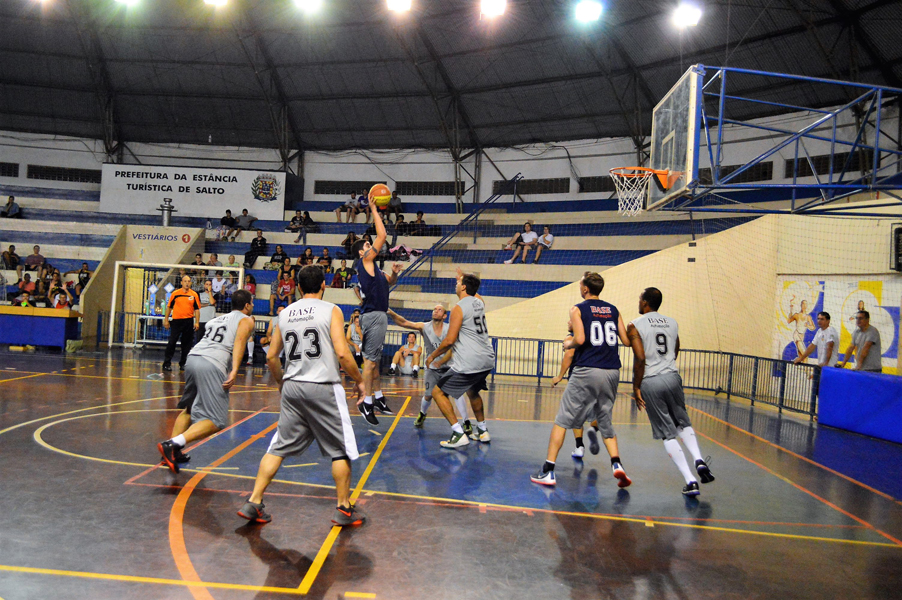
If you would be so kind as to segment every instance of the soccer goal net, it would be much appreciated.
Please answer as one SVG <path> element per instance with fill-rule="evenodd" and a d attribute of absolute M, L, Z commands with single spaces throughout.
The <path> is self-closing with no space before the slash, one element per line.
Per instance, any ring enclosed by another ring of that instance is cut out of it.
<path fill-rule="evenodd" d="M 219 314 L 231 312 L 231 296 L 236 290 L 244 288 L 245 269 L 241 267 L 147 263 L 117 261 L 113 284 L 108 332 L 110 345 L 134 347 L 168 343 L 169 332 L 162 326 L 171 294 L 182 286 L 183 278 L 189 277 L 191 289 L 198 293 L 200 300 L 200 322 L 204 323 Z"/>

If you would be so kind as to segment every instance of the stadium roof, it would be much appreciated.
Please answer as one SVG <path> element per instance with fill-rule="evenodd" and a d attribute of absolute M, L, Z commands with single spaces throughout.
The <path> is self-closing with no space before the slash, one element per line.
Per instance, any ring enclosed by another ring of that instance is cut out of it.
<path fill-rule="evenodd" d="M 504 147 L 523 143 L 649 135 L 652 108 L 691 64 L 698 63 L 792 73 L 902 87 L 902 47 L 896 39 L 902 23 L 902 4 L 896 0 L 705 0 L 700 25 L 679 31 L 670 23 L 675 1 L 608 0 L 601 21 L 586 26 L 573 19 L 573 1 L 509 0 L 506 14 L 495 19 L 480 18 L 478 0 L 415 0 L 413 12 L 399 16 L 386 10 L 384 0 L 325 0 L 320 14 L 306 16 L 289 0 L 233 0 L 217 10 L 199 0 L 142 0 L 131 8 L 111 0 L 4 0 L 0 5 L 4 32 L 0 39 L 0 129 L 105 139 L 110 149 L 129 141 L 191 143 L 294 149 Z M 768 88 L 751 91 L 760 97 L 795 103 L 836 104 L 846 98 L 815 96 L 815 90 Z"/>

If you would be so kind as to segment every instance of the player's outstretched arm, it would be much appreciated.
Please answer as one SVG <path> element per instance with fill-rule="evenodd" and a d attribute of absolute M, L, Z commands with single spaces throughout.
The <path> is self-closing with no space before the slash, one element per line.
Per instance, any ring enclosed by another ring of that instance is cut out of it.
<path fill-rule="evenodd" d="M 417 323 L 411 322 L 394 312 L 393 310 L 389 309 L 387 312 L 388 316 L 391 317 L 395 324 L 403 328 L 419 331 L 421 332 L 424 327 L 422 323 Z"/>
<path fill-rule="evenodd" d="M 283 373 L 279 356 L 283 349 L 283 342 L 279 327 L 277 324 L 273 330 L 272 336 L 267 354 L 267 363 L 280 392 L 282 388 L 282 379 Z"/>
<path fill-rule="evenodd" d="M 641 338 L 638 331 L 634 325 L 630 324 L 627 329 L 628 344 L 632 349 L 634 354 L 633 371 L 633 382 L 634 398 L 637 408 L 641 411 L 644 407 L 644 401 L 641 395 L 641 385 L 644 375 L 646 358 Z"/>
<path fill-rule="evenodd" d="M 450 316 L 448 332 L 445 338 L 436 349 L 433 353 L 428 356 L 426 360 L 427 365 L 433 363 L 435 359 L 448 352 L 457 340 L 462 325 L 463 319 L 462 309 L 456 305 L 452 308 Z"/>
<path fill-rule="evenodd" d="M 393 286 L 397 281 L 399 275 L 403 268 L 400 263 L 393 263 L 392 265 L 391 274 L 385 274 L 389 286 Z"/>
<path fill-rule="evenodd" d="M 340 309 L 337 306 L 333 308 L 330 326 L 330 336 L 334 350 L 341 366 L 350 377 L 355 381 L 358 397 L 362 400 L 365 395 L 365 390 L 363 382 L 363 378 L 349 349 L 344 334 L 344 318 Z"/>
<path fill-rule="evenodd" d="M 386 240 L 386 230 L 380 214 L 374 202 L 370 202 L 369 207 L 373 217 L 373 221 L 376 231 L 376 237 L 373 242 L 372 247 L 376 254 L 378 255 Z"/>
<path fill-rule="evenodd" d="M 254 320 L 251 318 L 241 320 L 238 327 L 232 351 L 232 368 L 226 380 L 223 384 L 223 389 L 230 389 L 234 384 L 237 378 L 238 370 L 243 359 L 248 339 L 253 335 L 254 327 Z"/>

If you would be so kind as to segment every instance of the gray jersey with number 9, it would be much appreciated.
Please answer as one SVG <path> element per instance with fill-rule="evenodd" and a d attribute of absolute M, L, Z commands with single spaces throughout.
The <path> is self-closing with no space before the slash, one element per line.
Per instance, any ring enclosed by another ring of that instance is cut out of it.
<path fill-rule="evenodd" d="M 331 322 L 334 304 L 316 299 L 301 299 L 285 308 L 279 316 L 278 326 L 283 343 L 286 360 L 283 379 L 296 381 L 318 383 L 341 383 L 338 360 L 331 340 Z"/>
<path fill-rule="evenodd" d="M 494 368 L 495 355 L 488 332 L 485 317 L 485 306 L 483 301 L 473 296 L 466 296 L 458 302 L 457 306 L 461 308 L 463 315 L 462 325 L 452 349 L 451 369 L 459 373 L 479 373 Z"/>
<path fill-rule="evenodd" d="M 206 323 L 204 336 L 191 350 L 189 355 L 201 356 L 221 367 L 227 373 L 231 371 L 232 353 L 239 325 L 242 320 L 252 318 L 237 310 L 227 314 L 214 318 Z"/>

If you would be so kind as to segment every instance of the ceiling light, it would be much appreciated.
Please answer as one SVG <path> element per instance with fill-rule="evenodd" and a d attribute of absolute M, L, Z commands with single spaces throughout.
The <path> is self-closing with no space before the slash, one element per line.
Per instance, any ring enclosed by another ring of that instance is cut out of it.
<path fill-rule="evenodd" d="M 506 7 L 506 0 L 481 0 L 481 13 L 488 17 L 496 17 L 504 14 Z"/>
<path fill-rule="evenodd" d="M 204 0 L 205 4 L 216 7 L 221 7 L 226 5 L 227 4 L 227 0 Z"/>
<path fill-rule="evenodd" d="M 412 4 L 411 0 L 387 0 L 387 6 L 389 10 L 396 12 L 405 12 L 410 10 Z"/>
<path fill-rule="evenodd" d="M 697 25 L 700 19 L 702 12 L 700 8 L 694 5 L 682 3 L 677 7 L 673 14 L 673 23 L 679 28 L 683 28 Z"/>
<path fill-rule="evenodd" d="M 127 6 L 132 6 L 137 5 L 139 0 L 115 0 L 118 2 Z"/>
<path fill-rule="evenodd" d="M 323 4 L 322 0 L 295 0 L 295 3 L 299 9 L 308 14 L 316 13 L 321 9 Z"/>
<path fill-rule="evenodd" d="M 576 5 L 575 12 L 576 19 L 581 22 L 593 22 L 600 19 L 602 12 L 602 6 L 599 2 L 592 0 L 582 0 Z"/>

